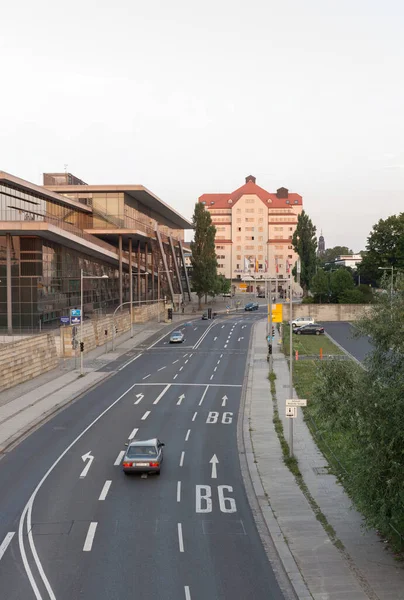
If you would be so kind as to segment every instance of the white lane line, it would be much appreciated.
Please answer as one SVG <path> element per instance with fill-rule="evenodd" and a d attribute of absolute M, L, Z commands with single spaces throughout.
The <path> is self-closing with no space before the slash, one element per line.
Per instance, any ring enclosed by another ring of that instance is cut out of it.
<path fill-rule="evenodd" d="M 134 428 L 128 438 L 129 440 L 133 439 L 138 431 L 138 429 L 136 428 Z"/>
<path fill-rule="evenodd" d="M 190 590 L 189 586 L 184 586 L 185 594 L 185 600 L 191 600 L 191 597 Z"/>
<path fill-rule="evenodd" d="M 164 395 L 171 386 L 172 385 L 168 384 L 154 401 L 153 404 L 156 405 Z"/>
<path fill-rule="evenodd" d="M 179 466 L 182 467 L 183 465 L 185 452 L 183 450 L 181 454 Z"/>
<path fill-rule="evenodd" d="M 184 364 L 187 364 L 189 360 L 190 359 L 187 359 Z"/>
<path fill-rule="evenodd" d="M 185 439 L 185 441 L 188 441 L 191 431 L 190 428 L 187 432 Z"/>
<path fill-rule="evenodd" d="M 175 363 L 179 362 L 179 359 L 175 360 L 172 364 L 177 364 Z"/>
<path fill-rule="evenodd" d="M 219 338 L 216 337 L 215 336 L 213 341 L 215 341 Z"/>
<path fill-rule="evenodd" d="M 240 388 L 244 386 L 241 384 L 234 384 L 226 383 L 218 384 L 220 383 L 215 384 L 201 383 L 185 383 L 161 382 L 157 383 L 153 383 L 135 384 L 133 385 L 154 386 L 158 386 L 167 385 L 187 387 L 190 386 L 199 387 L 203 387 L 211 385 L 214 387 L 219 387 Z"/>
<path fill-rule="evenodd" d="M 173 378 L 174 379 L 176 379 L 178 376 L 178 374 L 175 374 Z"/>
<path fill-rule="evenodd" d="M 143 376 L 143 380 L 144 380 L 151 376 L 151 374 L 146 375 L 144 378 Z"/>
<path fill-rule="evenodd" d="M 192 421 L 195 421 L 197 414 L 197 412 L 195 412 L 193 416 Z"/>
<path fill-rule="evenodd" d="M 155 345 L 166 337 L 167 337 L 173 332 L 170 332 L 165 334 L 158 339 L 150 346 L 146 349 L 148 350 L 152 349 Z"/>
<path fill-rule="evenodd" d="M 179 371 L 182 371 L 184 367 L 182 365 L 179 369 Z"/>
<path fill-rule="evenodd" d="M 131 359 L 129 361 L 119 368 L 118 367 L 118 371 L 120 371 L 127 367 L 130 364 L 139 358 L 143 354 L 140 354 Z"/>
<path fill-rule="evenodd" d="M 214 374 L 213 374 L 210 376 L 210 380 L 212 380 L 214 376 Z"/>
<path fill-rule="evenodd" d="M 198 330 L 197 329 L 197 327 L 193 329 L 195 330 L 194 331 Z"/>
<path fill-rule="evenodd" d="M 189 355 L 188 354 L 187 352 L 184 356 L 183 354 L 183 358 L 185 358 Z"/>
<path fill-rule="evenodd" d="M 6 550 L 15 534 L 15 532 L 8 532 L 5 537 L 3 541 L 0 546 L 0 561 L 3 556 Z"/>
<path fill-rule="evenodd" d="M 209 385 L 207 385 L 205 389 L 203 394 L 199 403 L 199 406 L 203 405 L 202 404 L 209 387 Z"/>
<path fill-rule="evenodd" d="M 179 549 L 182 554 L 184 551 L 184 546 L 182 530 L 182 524 L 180 523 L 178 523 L 178 531 L 179 545 Z"/>
<path fill-rule="evenodd" d="M 85 541 L 83 549 L 83 551 L 91 551 L 94 538 L 96 530 L 98 523 L 96 522 L 91 522 L 88 531 Z"/>
<path fill-rule="evenodd" d="M 221 329 L 222 327 L 222 330 L 225 326 L 226 325 L 222 325 Z"/>
<path fill-rule="evenodd" d="M 199 339 L 195 344 L 192 349 L 194 350 L 197 349 L 209 333 L 212 328 L 215 324 L 216 323 L 211 323 Z"/>
<path fill-rule="evenodd" d="M 214 369 L 214 372 L 218 371 L 217 370 L 217 365 Z"/>
<path fill-rule="evenodd" d="M 221 359 L 223 356 L 223 354 L 221 354 L 220 357 Z"/>
<path fill-rule="evenodd" d="M 125 451 L 121 451 L 118 455 L 114 463 L 114 466 L 119 466 L 125 454 Z"/>
<path fill-rule="evenodd" d="M 149 415 L 151 411 L 146 411 L 142 417 L 141 420 L 146 420 Z"/>
<path fill-rule="evenodd" d="M 158 371 L 161 371 L 167 367 L 165 366 L 164 366 L 160 368 L 159 367 Z"/>
<path fill-rule="evenodd" d="M 99 497 L 99 501 L 104 501 L 107 495 L 109 490 L 112 483 L 112 480 L 107 480 L 104 485 L 102 489 L 101 493 Z"/>
<path fill-rule="evenodd" d="M 220 358 L 217 362 L 217 364 L 220 364 L 221 360 L 220 362 Z"/>
<path fill-rule="evenodd" d="M 181 500 L 181 481 L 178 481 L 177 484 L 177 502 L 180 502 Z"/>
<path fill-rule="evenodd" d="M 192 352 L 189 356 L 191 358 L 193 356 Z"/>
<path fill-rule="evenodd" d="M 224 348 L 227 348 L 227 344 L 226 345 L 225 343 Z"/>

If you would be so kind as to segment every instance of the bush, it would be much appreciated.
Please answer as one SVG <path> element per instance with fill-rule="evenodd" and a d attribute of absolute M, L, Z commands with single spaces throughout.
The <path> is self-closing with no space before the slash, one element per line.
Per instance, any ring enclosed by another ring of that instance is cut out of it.
<path fill-rule="evenodd" d="M 302 304 L 311 304 L 315 303 L 315 301 L 313 297 L 306 297 L 302 299 Z"/>
<path fill-rule="evenodd" d="M 362 304 L 365 302 L 363 293 L 357 289 L 346 290 L 339 294 L 338 299 L 339 304 Z"/>

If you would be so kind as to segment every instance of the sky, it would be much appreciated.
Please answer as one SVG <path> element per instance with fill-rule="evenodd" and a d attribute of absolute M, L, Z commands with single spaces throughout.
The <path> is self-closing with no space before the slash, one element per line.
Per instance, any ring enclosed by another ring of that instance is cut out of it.
<path fill-rule="evenodd" d="M 70 0 L 67 4 L 44 0 L 2 3 L 0 47 L 0 169 L 38 184 L 42 183 L 42 173 L 67 170 L 90 184 L 142 184 L 190 219 L 196 200 L 203 193 L 230 192 L 242 185 L 247 174 L 255 175 L 260 186 L 271 192 L 283 186 L 302 195 L 304 206 L 318 230 L 324 233 L 326 246 L 345 245 L 357 252 L 365 247 L 367 237 L 377 220 L 404 211 L 404 3 L 400 0 L 213 0 L 198 2 L 187 0 L 118 0 Z"/>

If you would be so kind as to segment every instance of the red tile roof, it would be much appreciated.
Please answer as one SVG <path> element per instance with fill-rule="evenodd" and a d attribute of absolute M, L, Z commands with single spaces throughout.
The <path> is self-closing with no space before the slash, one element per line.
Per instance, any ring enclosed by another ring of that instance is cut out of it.
<path fill-rule="evenodd" d="M 268 207 L 275 208 L 281 208 L 295 204 L 302 205 L 302 196 L 296 193 L 289 193 L 287 198 L 278 198 L 276 193 L 272 193 L 265 190 L 252 181 L 250 180 L 238 189 L 229 194 L 204 194 L 198 198 L 198 202 L 204 202 L 207 207 L 216 208 L 230 208 L 235 205 L 240 198 L 244 195 L 257 195 L 264 204 Z M 268 199 L 270 199 L 271 203 L 267 203 Z M 231 203 L 227 202 L 232 199 Z"/>

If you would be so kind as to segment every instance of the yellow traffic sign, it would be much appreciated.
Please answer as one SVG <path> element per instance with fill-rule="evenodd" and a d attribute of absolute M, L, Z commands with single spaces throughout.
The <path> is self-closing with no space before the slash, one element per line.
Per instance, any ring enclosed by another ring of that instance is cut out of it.
<path fill-rule="evenodd" d="M 283 320 L 283 304 L 279 303 L 280 304 L 273 304 L 272 307 L 272 322 L 275 323 L 281 323 Z M 270 321 L 270 305 L 268 305 L 268 321 Z"/>

